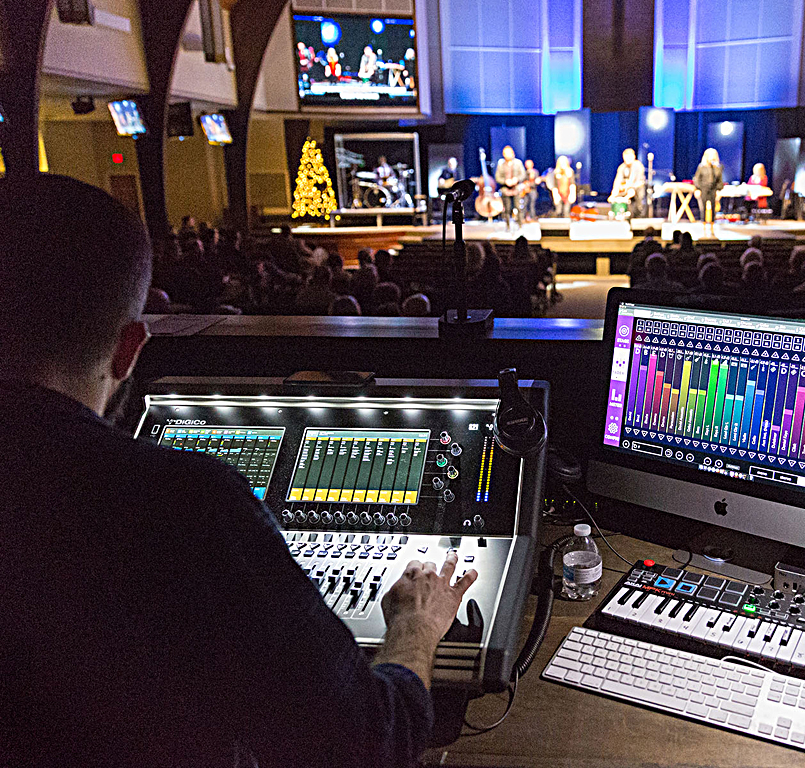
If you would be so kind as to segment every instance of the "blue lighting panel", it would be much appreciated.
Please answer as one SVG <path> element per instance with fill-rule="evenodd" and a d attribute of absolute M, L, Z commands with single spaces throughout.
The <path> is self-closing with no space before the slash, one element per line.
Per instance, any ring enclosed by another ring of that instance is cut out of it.
<path fill-rule="evenodd" d="M 708 147 L 713 147 L 718 151 L 723 170 L 724 182 L 728 184 L 734 181 L 743 181 L 744 129 L 743 122 L 725 121 L 709 123 L 707 133 L 707 139 Z"/>
<path fill-rule="evenodd" d="M 492 169 L 494 169 L 498 159 L 502 157 L 502 148 L 510 144 L 514 150 L 517 157 L 524 160 L 527 156 L 526 147 L 526 127 L 520 127 L 494 126 L 490 128 Z"/>
<path fill-rule="evenodd" d="M 555 157 L 562 155 L 567 155 L 575 169 L 577 161 L 582 163 L 581 176 L 576 178 L 579 184 L 589 184 L 590 174 L 590 108 L 557 113 L 554 125 Z"/>
<path fill-rule="evenodd" d="M 639 112 L 638 141 L 638 156 L 641 162 L 647 166 L 647 153 L 654 153 L 653 167 L 655 171 L 674 171 L 675 110 L 655 107 L 640 107 Z"/>

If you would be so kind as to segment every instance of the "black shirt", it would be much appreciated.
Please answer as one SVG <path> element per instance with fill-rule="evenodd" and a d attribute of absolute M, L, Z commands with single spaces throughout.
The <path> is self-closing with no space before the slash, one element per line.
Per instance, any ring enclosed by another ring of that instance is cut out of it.
<path fill-rule="evenodd" d="M 0 761 L 3 766 L 159 767 L 407 765 L 425 745 L 433 718 L 430 697 L 416 674 L 396 664 L 371 668 L 345 625 L 328 609 L 315 588 L 292 559 L 273 519 L 234 470 L 204 455 L 168 451 L 123 434 L 76 401 L 47 390 L 0 383 L 0 483 L 0 611 Z"/>

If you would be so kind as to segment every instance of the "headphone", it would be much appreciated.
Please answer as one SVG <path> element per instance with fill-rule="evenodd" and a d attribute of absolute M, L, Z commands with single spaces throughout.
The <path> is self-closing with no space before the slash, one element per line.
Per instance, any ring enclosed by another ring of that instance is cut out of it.
<path fill-rule="evenodd" d="M 498 378 L 500 397 L 494 417 L 493 432 L 496 441 L 504 451 L 518 457 L 523 457 L 539 451 L 544 447 L 547 439 L 547 427 L 543 416 L 528 402 L 519 389 L 516 369 L 511 368 L 500 371 Z"/>

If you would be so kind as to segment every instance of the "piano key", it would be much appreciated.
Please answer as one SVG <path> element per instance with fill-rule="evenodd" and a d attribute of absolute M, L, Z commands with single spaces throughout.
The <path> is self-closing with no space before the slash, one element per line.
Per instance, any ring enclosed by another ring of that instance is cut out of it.
<path fill-rule="evenodd" d="M 760 619 L 754 619 L 749 617 L 745 617 L 745 621 L 741 629 L 738 636 L 732 645 L 733 650 L 740 653 L 745 653 L 752 639 L 753 634 L 760 622 Z"/>
<path fill-rule="evenodd" d="M 692 613 L 692 618 L 684 620 L 679 629 L 679 635 L 690 636 L 693 632 L 700 624 L 704 625 L 712 609 L 706 609 L 696 605 L 697 610 Z M 691 610 L 686 615 L 686 617 L 691 616 Z"/>
<path fill-rule="evenodd" d="M 775 660 L 780 647 L 780 643 L 787 630 L 787 627 L 782 625 L 777 625 L 772 634 L 771 638 L 765 645 L 761 652 L 761 657 L 766 659 Z"/>
<path fill-rule="evenodd" d="M 705 624 L 709 628 L 703 638 L 704 641 L 711 644 L 718 645 L 724 630 L 724 625 L 727 618 L 728 614 L 719 611 L 719 614 Z"/>
<path fill-rule="evenodd" d="M 660 602 L 662 598 L 658 596 L 644 592 L 642 596 L 633 602 L 633 606 L 629 613 L 624 617 L 626 621 L 638 623 L 642 623 L 641 617 L 651 611 Z"/>
<path fill-rule="evenodd" d="M 754 637 L 752 637 L 746 649 L 748 653 L 755 655 L 760 655 L 766 643 L 764 637 L 769 626 L 769 622 L 763 621 L 761 620 L 756 630 L 754 630 Z"/>
<path fill-rule="evenodd" d="M 661 613 L 656 614 L 651 624 L 652 628 L 665 630 L 668 624 L 672 619 L 671 613 L 680 601 L 672 599 Z"/>
<path fill-rule="evenodd" d="M 675 606 L 670 609 L 669 616 L 672 618 L 676 618 L 682 611 L 687 609 L 688 602 L 680 599 Z"/>
<path fill-rule="evenodd" d="M 708 633 L 716 624 L 717 619 L 721 614 L 720 610 L 712 608 L 705 609 L 705 613 L 702 618 L 690 634 L 690 637 L 702 640 L 706 637 Z"/>
<path fill-rule="evenodd" d="M 669 619 L 665 627 L 666 631 L 673 634 L 679 634 L 681 628 L 685 623 L 684 618 L 688 611 L 689 602 L 685 601 L 680 601 L 680 605 L 672 610 L 669 615 Z"/>
<path fill-rule="evenodd" d="M 798 667 L 805 667 L 805 631 L 804 631 L 791 658 L 791 665 Z"/>
<path fill-rule="evenodd" d="M 734 648 L 735 644 L 741 633 L 747 620 L 744 616 L 735 616 L 728 629 L 725 629 L 719 642 L 722 647 L 730 648 Z"/>
<path fill-rule="evenodd" d="M 657 615 L 663 613 L 672 599 L 670 596 L 666 596 L 654 609 L 654 613 Z"/>
<path fill-rule="evenodd" d="M 619 618 L 624 619 L 633 608 L 633 604 L 645 594 L 644 590 L 630 589 L 630 593 L 625 596 L 625 601 L 621 604 L 618 600 L 613 607 L 613 616 Z"/>
<path fill-rule="evenodd" d="M 626 587 L 622 587 L 614 598 L 608 602 L 606 606 L 602 608 L 602 614 L 607 615 L 612 615 L 618 606 L 623 604 L 628 597 L 632 590 Z"/>
<path fill-rule="evenodd" d="M 803 632 L 800 630 L 792 628 L 790 636 L 786 644 L 781 643 L 780 650 L 777 657 L 778 661 L 786 663 L 791 663 L 793 657 L 799 643 L 803 636 Z"/>
<path fill-rule="evenodd" d="M 690 607 L 684 617 L 684 621 L 688 622 L 692 621 L 694 617 L 699 610 L 701 606 L 696 603 L 691 603 Z"/>

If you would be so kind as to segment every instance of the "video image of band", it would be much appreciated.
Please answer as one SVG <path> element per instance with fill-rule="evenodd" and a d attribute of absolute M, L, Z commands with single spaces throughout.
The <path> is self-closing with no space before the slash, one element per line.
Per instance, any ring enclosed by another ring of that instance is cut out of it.
<path fill-rule="evenodd" d="M 253 492 L 260 500 L 265 499 L 284 433 L 284 428 L 246 428 L 184 427 L 166 427 L 158 443 L 166 448 L 204 453 L 214 456 L 237 469 L 249 482 Z"/>
<path fill-rule="evenodd" d="M 287 497 L 288 501 L 354 502 L 374 504 L 417 504 L 427 453 L 430 430 L 366 430 L 306 428 Z"/>
<path fill-rule="evenodd" d="M 741 459 L 783 469 L 805 468 L 805 326 L 800 330 L 791 320 L 775 327 L 787 332 L 772 332 L 773 324 L 744 322 L 740 328 L 724 327 L 724 323 L 675 322 L 669 310 L 659 320 L 641 317 L 620 317 L 612 373 L 605 443 L 668 458 L 694 460 L 691 447 L 720 458 L 713 466 L 724 467 L 723 459 Z M 805 482 L 801 477 L 750 467 L 749 476 L 801 485 Z M 710 469 L 713 460 L 707 457 L 702 462 Z M 650 438 L 651 444 L 638 443 L 640 438 Z M 618 407 L 625 399 L 625 407 L 619 414 Z M 746 477 L 742 471 L 733 476 Z"/>

